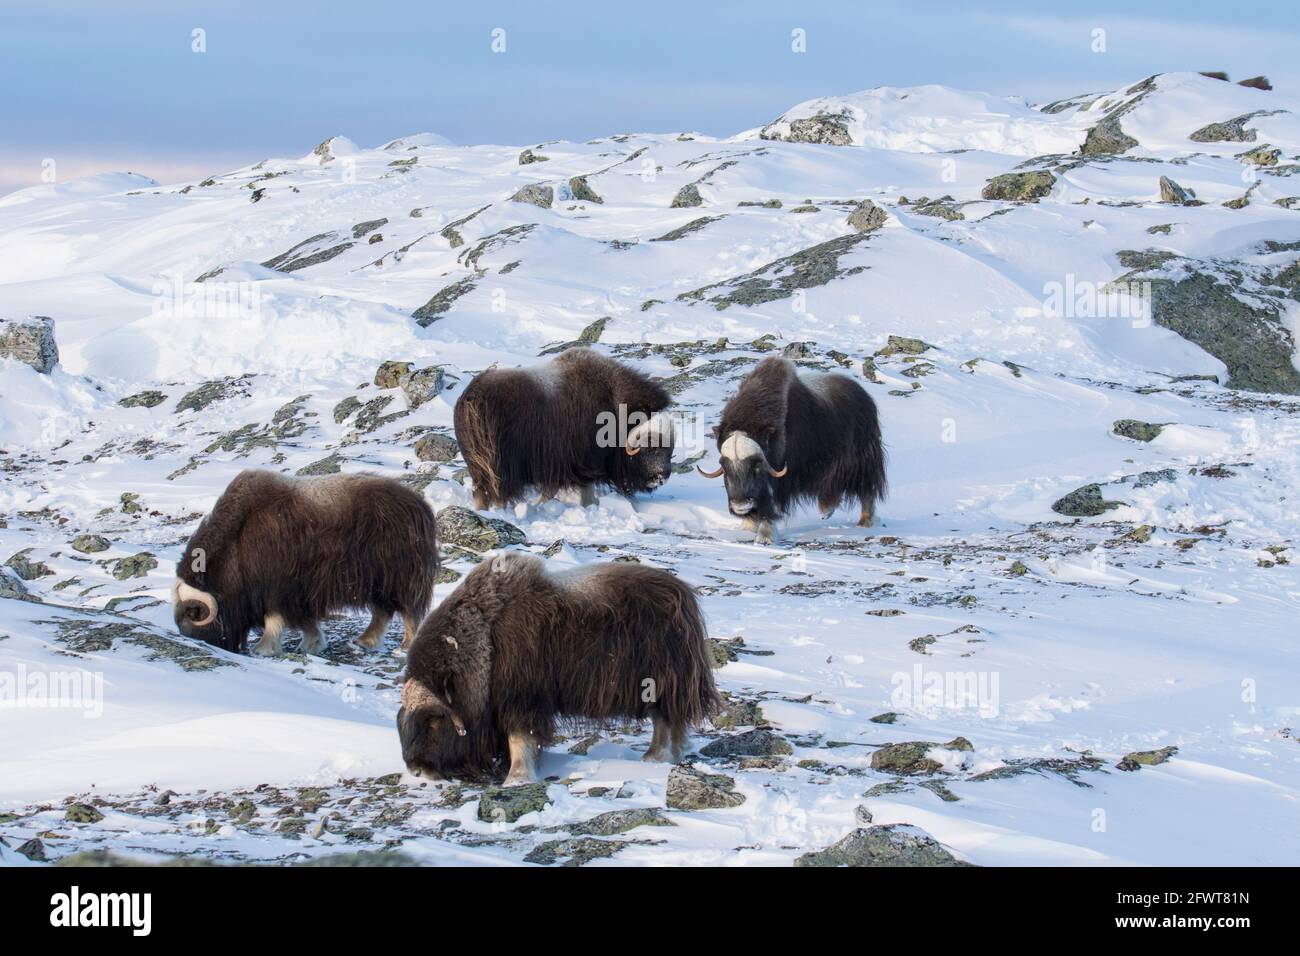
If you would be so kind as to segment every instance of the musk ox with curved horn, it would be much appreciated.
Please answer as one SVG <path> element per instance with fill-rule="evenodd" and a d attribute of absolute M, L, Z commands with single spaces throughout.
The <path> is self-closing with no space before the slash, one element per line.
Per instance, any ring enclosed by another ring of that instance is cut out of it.
<path fill-rule="evenodd" d="M 545 501 L 565 489 L 580 488 L 582 506 L 594 504 L 597 486 L 609 486 L 625 494 L 654 490 L 670 477 L 675 435 L 671 418 L 662 411 L 671 403 L 667 391 L 642 373 L 586 348 L 569 348 L 550 362 L 524 369 L 488 369 L 475 377 L 456 403 L 454 414 L 455 432 L 473 482 L 476 508 L 500 507 L 521 500 L 531 486 L 539 489 Z"/>
<path fill-rule="evenodd" d="M 508 757 L 507 786 L 535 779 L 538 750 L 554 738 L 558 718 L 580 723 L 649 717 L 653 723 L 653 739 L 644 760 L 678 760 L 686 747 L 688 729 L 715 713 L 719 702 L 712 676 L 704 623 L 693 589 L 667 571 L 628 563 L 607 563 L 551 572 L 539 557 L 508 551 L 480 564 L 423 623 L 410 649 L 397 722 L 404 760 L 410 772 L 437 778 L 492 779 Z"/>
<path fill-rule="evenodd" d="M 302 631 L 304 652 L 317 653 L 323 644 L 317 622 L 330 614 L 348 608 L 369 608 L 373 617 L 358 641 L 368 649 L 377 646 L 394 613 L 403 615 L 408 645 L 430 603 L 438 563 L 433 512 L 421 494 L 392 479 L 366 474 L 345 474 L 295 480 L 269 471 L 245 470 L 232 480 L 190 539 L 177 566 L 177 579 L 173 589 L 175 622 L 181 633 L 237 652 L 244 649 L 251 629 L 263 628 L 253 653 L 278 654 L 285 627 Z"/>
<path fill-rule="evenodd" d="M 824 519 L 829 517 L 845 498 L 858 500 L 861 507 L 860 526 L 871 526 L 875 504 L 886 492 L 885 458 L 876 406 L 864 389 L 849 377 L 830 373 L 798 374 L 790 360 L 769 357 L 758 364 L 724 408 L 717 436 L 721 466 L 713 471 L 698 470 L 708 478 L 724 477 L 730 511 L 756 530 L 759 543 L 771 543 L 772 523 L 784 515 L 793 501 L 816 499 Z"/>

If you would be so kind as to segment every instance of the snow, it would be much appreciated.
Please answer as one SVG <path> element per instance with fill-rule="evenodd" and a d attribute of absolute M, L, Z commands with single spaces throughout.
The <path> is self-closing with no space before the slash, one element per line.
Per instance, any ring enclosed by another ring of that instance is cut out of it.
<path fill-rule="evenodd" d="M 663 377 L 698 371 L 678 393 L 678 463 L 717 461 L 709 428 L 769 333 L 776 343 L 814 342 L 814 369 L 855 376 L 879 404 L 892 492 L 869 530 L 847 505 L 825 521 L 812 506 L 793 513 L 767 548 L 728 514 L 724 489 L 688 468 L 651 495 L 580 507 L 576 495 L 496 513 L 525 530 L 531 552 L 564 541 L 549 563 L 568 569 L 625 556 L 670 569 L 699 588 L 712 636 L 745 641 L 716 679 L 733 698 L 753 702 L 795 749 L 783 766 L 745 769 L 704 759 L 747 799 L 735 809 L 664 812 L 675 825 L 636 830 L 616 855 L 587 865 L 783 865 L 857 827 L 856 809 L 925 831 L 963 859 L 985 865 L 1292 864 L 1300 848 L 1294 817 L 1300 793 L 1300 671 L 1293 638 L 1300 588 L 1292 549 L 1300 530 L 1300 404 L 1174 376 L 1225 375 L 1224 364 L 1166 328 L 1049 303 L 1052 284 L 1099 288 L 1123 274 L 1118 251 L 1151 248 L 1286 267 L 1296 252 L 1260 253 L 1261 241 L 1300 241 L 1300 214 L 1273 203 L 1298 191 L 1293 177 L 1262 175 L 1245 209 L 1218 205 L 1247 191 L 1240 144 L 1195 144 L 1188 132 L 1258 109 L 1294 110 L 1286 97 L 1185 74 L 1163 74 L 1120 122 L 1141 143 L 1129 157 L 1059 169 L 1052 196 L 1032 205 L 981 201 L 984 182 L 1036 156 L 1072 153 L 1109 107 L 1132 100 L 1131 86 L 1052 114 L 1013 99 L 934 86 L 876 90 L 800 103 L 778 121 L 844 111 L 854 146 L 642 134 L 531 146 L 549 161 L 519 167 L 519 146 L 455 146 L 433 133 L 406 136 L 370 150 L 335 136 L 328 164 L 312 153 L 166 187 L 128 172 L 27 189 L 0 200 L 0 315 L 54 316 L 61 363 L 49 377 L 0 358 L 0 560 L 26 549 L 53 573 L 23 583 L 41 602 L 0 599 L 0 674 L 99 676 L 99 709 L 12 707 L 0 728 L 0 863 L 26 864 L 13 847 L 46 830 L 50 857 L 90 847 L 284 861 L 395 840 L 420 863 L 515 864 L 545 835 L 518 826 L 563 827 L 607 811 L 664 807 L 668 766 L 641 762 L 645 730 L 606 734 L 583 756 L 560 742 L 542 758 L 552 803 L 512 825 L 485 823 L 443 787 L 404 776 L 400 795 L 362 781 L 403 771 L 395 726 L 402 661 L 394 629 L 379 653 L 351 649 L 362 619 L 330 621 L 328 657 L 261 660 L 191 647 L 176 634 L 166 602 L 174 564 L 196 520 L 243 467 L 295 470 L 337 452 L 347 469 L 431 478 L 424 493 L 436 508 L 473 502 L 454 465 L 419 463 L 412 448 L 420 429 L 450 430 L 455 398 L 478 370 L 526 364 L 608 316 L 598 348 Z M 881 203 L 890 221 L 841 257 L 833 281 L 755 306 L 678 300 L 849 232 L 847 212 L 862 197 Z M 286 793 L 318 787 L 331 803 L 305 813 L 312 824 L 331 812 L 374 831 L 371 844 L 329 826 L 284 837 L 264 806 L 254 828 L 200 805 L 220 793 L 261 802 L 261 783 Z M 932 750 L 943 769 L 898 788 L 869 762 L 879 744 L 963 738 L 973 751 Z M 108 648 L 70 646 L 67 624 L 125 625 L 221 663 L 190 670 L 124 637 Z M 372 383 L 382 360 L 444 366 L 447 390 L 420 407 Z M 977 677 L 979 706 L 928 703 L 910 689 L 930 675 Z M 1060 496 L 1094 481 L 1118 508 L 1076 523 L 1050 510 Z M 318 249 L 353 243 L 330 260 L 284 274 L 261 264 L 322 234 Z M 1087 751 L 1100 762 L 1071 779 L 1049 770 L 976 780 L 1019 759 L 1074 761 Z M 407 414 L 365 433 L 334 413 L 347 396 Z M 1250 122 L 1290 162 L 1300 147 L 1294 112 Z M 425 328 L 410 313 L 461 279 L 474 287 Z M 930 344 L 918 357 L 876 357 L 877 385 L 860 368 L 894 334 Z M 180 397 L 205 382 L 229 378 L 224 395 L 199 411 L 175 412 Z M 1161 174 L 1193 189 L 1208 205 L 1182 208 L 1157 202 Z M 1166 426 L 1149 444 L 1115 436 L 1111 424 L 1125 417 Z M 1129 752 L 1177 746 L 1171 760 L 1125 773 L 1114 766 Z M 919 214 L 913 201 L 947 195 L 962 206 L 959 222 Z M 62 800 L 105 801 L 102 822 L 65 822 Z M 143 577 L 116 580 L 113 561 L 146 551 L 158 561 Z M 398 823 L 374 823 L 367 797 L 417 808 Z M 552 209 L 508 201 L 522 185 L 555 186 Z M 109 551 L 81 555 L 69 543 L 83 532 L 110 538 Z M 604 202 L 574 201 L 566 183 L 581 174 Z M 695 181 L 705 205 L 674 210 L 672 197 Z M 650 241 L 704 216 L 723 216 L 674 241 Z M 273 433 L 276 413 L 304 395 L 289 431 Z M 135 813 L 169 789 L 181 810 Z M 116 404 L 147 389 L 165 396 L 154 408 Z M 388 219 L 360 238 L 353 225 Z"/>

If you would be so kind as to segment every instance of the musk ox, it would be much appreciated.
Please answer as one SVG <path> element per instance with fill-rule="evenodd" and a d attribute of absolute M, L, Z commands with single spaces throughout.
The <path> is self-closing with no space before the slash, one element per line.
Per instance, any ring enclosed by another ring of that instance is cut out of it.
<path fill-rule="evenodd" d="M 708 478 L 724 477 L 730 511 L 755 529 L 759 543 L 771 543 L 772 523 L 784 515 L 793 501 L 817 499 L 823 518 L 828 518 L 845 498 L 858 500 L 861 510 L 860 526 L 871 526 L 875 504 L 886 492 L 885 458 L 876 406 L 864 389 L 845 375 L 821 373 L 799 375 L 790 360 L 769 357 L 758 364 L 724 408 L 717 434 L 721 466 L 715 471 L 698 470 Z"/>
<path fill-rule="evenodd" d="M 175 623 L 182 634 L 242 652 L 251 628 L 264 629 L 254 654 L 278 654 L 285 627 L 301 630 L 306 653 L 317 653 L 323 645 L 317 622 L 330 614 L 348 608 L 370 608 L 373 617 L 358 641 L 368 649 L 377 646 L 394 612 L 403 615 L 408 645 L 430 603 L 438 562 L 433 511 L 419 493 L 391 479 L 363 473 L 294 480 L 269 471 L 245 470 L 230 483 L 190 539 L 177 566 L 177 579 L 173 589 Z"/>
<path fill-rule="evenodd" d="M 671 400 L 664 388 L 636 370 L 585 348 L 570 348 L 549 362 L 525 369 L 488 369 L 475 377 L 455 404 L 454 427 L 474 486 L 476 508 L 502 507 L 522 499 L 530 487 L 537 487 L 545 501 L 565 489 L 580 488 L 582 506 L 596 503 L 595 488 L 606 485 L 626 494 L 657 489 L 669 477 L 675 436 L 671 418 L 663 412 Z"/>
<path fill-rule="evenodd" d="M 626 563 L 608 563 L 551 573 L 536 556 L 511 551 L 484 562 L 426 619 L 410 649 L 397 722 L 404 760 L 411 773 L 438 778 L 490 779 L 508 757 L 507 786 L 534 780 L 539 749 L 554 738 L 558 718 L 579 726 L 621 718 L 652 719 L 654 736 L 644 760 L 679 759 L 686 747 L 688 728 L 714 713 L 718 705 L 702 616 L 693 590 L 667 571 Z"/>

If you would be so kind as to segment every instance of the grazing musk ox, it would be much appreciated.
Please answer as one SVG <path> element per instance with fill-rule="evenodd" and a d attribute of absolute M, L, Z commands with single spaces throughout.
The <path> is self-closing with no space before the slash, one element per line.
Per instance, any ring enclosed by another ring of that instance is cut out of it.
<path fill-rule="evenodd" d="M 177 579 L 173 589 L 175 623 L 182 634 L 242 652 L 250 630 L 261 626 L 264 633 L 252 651 L 257 654 L 279 654 L 282 630 L 287 627 L 303 631 L 305 652 L 318 653 L 323 643 L 317 623 L 329 614 L 348 608 L 370 608 L 373 617 L 358 642 L 369 649 L 377 646 L 394 612 L 403 615 L 409 644 L 430 602 L 438 563 L 433 512 L 420 494 L 394 480 L 367 474 L 348 474 L 296 480 L 269 471 L 245 470 L 233 479 L 191 537 L 177 566 Z"/>
<path fill-rule="evenodd" d="M 596 486 L 610 486 L 625 494 L 656 489 L 669 477 L 675 436 L 671 418 L 663 412 L 671 400 L 664 388 L 636 370 L 585 348 L 570 348 L 549 362 L 525 369 L 488 369 L 475 377 L 455 404 L 454 428 L 473 482 L 476 508 L 500 507 L 521 500 L 529 487 L 539 488 L 545 501 L 564 489 L 580 487 L 582 506 L 594 504 Z"/>
<path fill-rule="evenodd" d="M 771 543 L 772 522 L 783 516 L 794 501 L 816 499 L 824 519 L 830 516 L 844 498 L 857 499 L 861 507 L 860 527 L 872 524 L 875 504 L 886 492 L 885 458 L 876 406 L 864 389 L 846 376 L 828 373 L 799 375 L 790 360 L 769 357 L 758 364 L 724 408 L 717 436 L 721 466 L 713 472 L 698 468 L 708 478 L 724 477 L 731 512 L 756 530 L 759 543 Z"/>
<path fill-rule="evenodd" d="M 693 589 L 666 571 L 627 563 L 605 563 L 552 573 L 536 556 L 509 551 L 479 565 L 423 623 L 410 649 L 397 722 L 404 760 L 412 774 L 487 780 L 508 756 L 507 786 L 535 779 L 538 749 L 553 740 L 558 717 L 578 722 L 650 717 L 654 736 L 644 760 L 679 759 L 686 747 L 688 728 L 714 713 L 719 703 L 712 676 L 704 623 Z"/>

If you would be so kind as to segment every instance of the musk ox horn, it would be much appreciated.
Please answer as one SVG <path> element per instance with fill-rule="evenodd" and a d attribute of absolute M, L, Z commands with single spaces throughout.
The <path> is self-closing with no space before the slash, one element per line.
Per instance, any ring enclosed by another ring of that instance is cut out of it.
<path fill-rule="evenodd" d="M 638 446 L 634 446 L 632 443 L 634 436 L 630 436 L 624 449 L 628 456 L 634 456 L 640 453 L 642 449 Z"/>
<path fill-rule="evenodd" d="M 705 470 L 697 464 L 696 467 L 700 474 L 707 478 L 713 479 L 722 475 L 724 470 L 721 466 L 717 470 L 710 472 Z"/>
<path fill-rule="evenodd" d="M 788 471 L 788 463 L 787 465 L 778 470 L 772 469 L 770 465 L 767 465 L 767 470 L 770 476 L 774 478 L 779 478 L 785 476 Z"/>
<path fill-rule="evenodd" d="M 183 581 L 178 580 L 174 587 L 174 601 L 179 604 L 197 604 L 205 608 L 206 614 L 202 619 L 193 622 L 194 626 L 200 627 L 208 625 L 216 618 L 217 612 L 216 600 L 213 596 L 189 585 Z"/>

